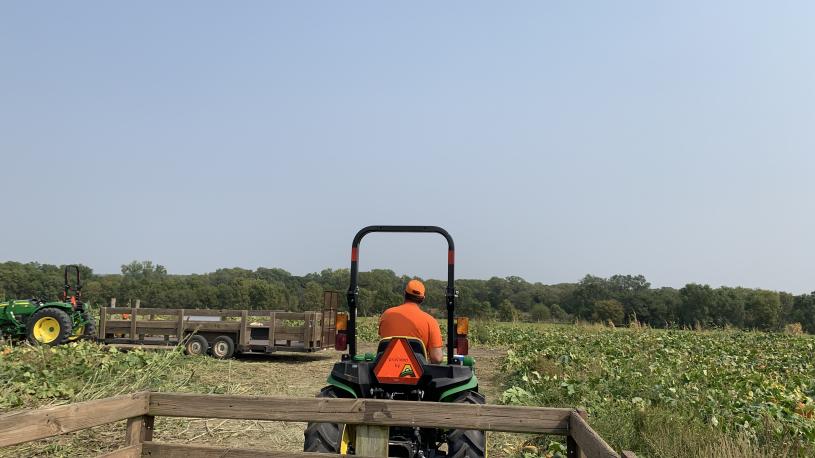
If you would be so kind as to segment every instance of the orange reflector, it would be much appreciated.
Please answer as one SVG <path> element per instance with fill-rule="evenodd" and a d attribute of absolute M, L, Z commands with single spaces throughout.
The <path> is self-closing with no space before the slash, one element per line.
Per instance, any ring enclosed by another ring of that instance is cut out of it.
<path fill-rule="evenodd" d="M 347 330 L 348 314 L 344 312 L 341 312 L 336 314 L 336 330 L 339 331 L 343 331 Z"/>
<path fill-rule="evenodd" d="M 469 321 L 468 317 L 458 317 L 456 323 L 456 331 L 457 335 L 462 336 L 466 336 L 468 333 Z"/>
<path fill-rule="evenodd" d="M 417 384 L 423 373 L 422 367 L 406 339 L 402 338 L 393 338 L 388 345 L 373 371 L 379 383 L 396 384 L 406 384 L 413 385 Z"/>

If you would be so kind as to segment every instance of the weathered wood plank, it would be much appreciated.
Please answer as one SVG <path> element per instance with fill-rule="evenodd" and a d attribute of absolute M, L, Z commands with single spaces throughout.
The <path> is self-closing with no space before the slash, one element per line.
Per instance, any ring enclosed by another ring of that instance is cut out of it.
<path fill-rule="evenodd" d="M 619 458 L 619 456 L 588 424 L 582 416 L 577 412 L 573 411 L 569 418 L 569 437 L 575 441 L 581 453 L 590 458 Z"/>
<path fill-rule="evenodd" d="M 126 429 L 126 435 L 125 444 L 129 446 L 141 444 L 141 443 L 152 439 L 154 420 L 154 416 L 143 415 L 142 416 L 134 417 L 128 419 Z"/>
<path fill-rule="evenodd" d="M 138 444 L 118 449 L 108 453 L 100 455 L 95 458 L 140 458 L 142 455 L 142 448 L 141 444 Z"/>
<path fill-rule="evenodd" d="M 148 410 L 149 395 L 145 391 L 135 394 L 41 409 L 24 411 L 0 415 L 0 447 L 8 446 L 97 426 L 146 414 Z"/>
<path fill-rule="evenodd" d="M 226 448 L 207 446 L 173 444 L 157 442 L 145 442 L 142 446 L 142 457 L 187 458 L 193 457 L 198 458 L 376 458 L 368 456 L 337 454 L 296 452 L 284 451 L 274 451 L 258 449 L 234 448 Z"/>
<path fill-rule="evenodd" d="M 381 457 L 388 457 L 389 427 L 385 426 L 367 425 L 357 425 L 355 428 L 356 432 L 355 451 L 363 455 L 367 455 Z"/>
<path fill-rule="evenodd" d="M 100 310 L 100 316 L 99 327 L 97 333 L 97 337 L 100 339 L 104 339 L 106 336 L 106 326 L 107 318 L 106 307 L 102 307 Z M 115 297 L 111 302 L 115 303 Z"/>
<path fill-rule="evenodd" d="M 316 421 L 355 424 L 372 424 L 384 426 L 420 426 L 442 428 L 478 429 L 499 431 L 556 434 L 568 434 L 571 409 L 439 403 L 428 403 L 407 401 L 307 398 L 292 398 L 249 396 L 183 394 L 172 393 L 151 393 L 149 414 L 157 416 L 292 421 Z"/>

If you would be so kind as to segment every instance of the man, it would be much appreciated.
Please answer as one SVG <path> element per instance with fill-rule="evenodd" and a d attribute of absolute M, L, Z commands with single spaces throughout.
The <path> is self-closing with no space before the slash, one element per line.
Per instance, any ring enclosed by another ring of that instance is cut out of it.
<path fill-rule="evenodd" d="M 430 362 L 434 364 L 441 363 L 443 358 L 443 345 L 439 326 L 436 320 L 429 314 L 421 310 L 419 306 L 425 299 L 425 287 L 421 281 L 413 279 L 409 281 L 405 289 L 404 297 L 405 302 L 398 306 L 390 308 L 382 314 L 379 324 L 379 334 L 381 338 L 398 336 L 413 337 L 422 340 L 428 353 Z"/>

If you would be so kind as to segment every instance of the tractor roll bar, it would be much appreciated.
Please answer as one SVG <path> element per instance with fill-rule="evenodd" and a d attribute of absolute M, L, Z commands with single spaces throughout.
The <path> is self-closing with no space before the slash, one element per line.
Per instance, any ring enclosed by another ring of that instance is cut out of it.
<path fill-rule="evenodd" d="M 76 292 L 76 299 L 81 301 L 81 291 L 82 287 L 80 275 L 80 269 L 78 265 L 66 265 L 64 268 L 64 299 L 67 300 L 69 296 L 70 291 L 72 290 Z M 75 269 L 76 275 L 76 281 L 73 287 L 71 285 L 68 278 L 69 272 L 71 268 Z"/>
<path fill-rule="evenodd" d="M 355 325 L 357 313 L 357 301 L 359 292 L 358 283 L 358 272 L 359 246 L 362 239 L 365 235 L 374 232 L 409 233 L 438 233 L 446 238 L 448 245 L 448 278 L 446 292 L 447 322 L 447 356 L 448 364 L 452 364 L 456 334 L 454 322 L 455 316 L 455 301 L 457 293 L 454 284 L 454 242 L 451 236 L 445 229 L 435 226 L 390 226 L 381 225 L 364 227 L 355 236 L 352 243 L 351 275 L 350 284 L 347 294 L 347 299 L 349 310 L 348 332 L 349 336 L 349 355 L 352 357 L 356 355 L 356 334 Z"/>

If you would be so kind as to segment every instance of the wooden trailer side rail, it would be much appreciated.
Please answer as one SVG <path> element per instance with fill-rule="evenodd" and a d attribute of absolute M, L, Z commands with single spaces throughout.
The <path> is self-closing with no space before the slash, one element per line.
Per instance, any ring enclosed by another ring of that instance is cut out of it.
<path fill-rule="evenodd" d="M 223 448 L 190 444 L 183 445 L 151 441 L 155 416 L 305 422 L 334 422 L 356 425 L 357 458 L 386 456 L 388 428 L 392 426 L 415 426 L 439 428 L 457 428 L 526 433 L 566 435 L 569 457 L 620 457 L 585 421 L 585 412 L 572 409 L 489 405 L 478 405 L 365 399 L 293 398 L 250 396 L 210 395 L 142 392 L 131 395 L 48 408 L 0 415 L 0 447 L 14 445 L 127 419 L 127 426 L 122 448 L 101 456 L 108 458 L 119 457 L 268 457 L 328 458 L 340 455 L 233 448 Z M 624 457 L 634 457 L 632 453 L 624 451 Z"/>
<path fill-rule="evenodd" d="M 335 328 L 337 298 L 326 293 L 327 308 L 321 311 L 291 312 L 275 310 L 233 310 L 177 309 L 127 307 L 101 307 L 98 331 L 98 340 L 103 343 L 131 346 L 138 345 L 168 345 L 172 342 L 180 343 L 187 334 L 195 332 L 231 335 L 238 350 L 247 351 L 261 347 L 267 352 L 278 350 L 313 351 L 333 347 Z M 302 322 L 302 325 L 290 325 L 286 320 Z M 203 317 L 222 318 L 216 321 L 204 320 Z M 291 342 L 302 342 L 302 346 L 293 346 Z M 285 345 L 277 345 L 277 341 L 286 341 Z M 121 315 L 122 319 L 113 319 L 117 315 Z M 266 331 L 258 331 L 259 326 Z M 145 336 L 154 336 L 148 340 Z"/>

